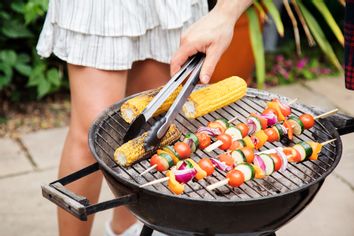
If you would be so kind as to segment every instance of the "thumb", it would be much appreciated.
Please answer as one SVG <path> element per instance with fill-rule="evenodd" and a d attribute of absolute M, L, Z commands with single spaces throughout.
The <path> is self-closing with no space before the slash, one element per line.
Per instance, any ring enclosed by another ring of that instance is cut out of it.
<path fill-rule="evenodd" d="M 216 50 L 218 49 L 214 46 L 212 45 L 207 49 L 206 53 L 206 57 L 201 70 L 200 75 L 200 81 L 205 84 L 206 84 L 210 81 L 211 77 L 220 58 L 222 54 L 222 50 Z"/>

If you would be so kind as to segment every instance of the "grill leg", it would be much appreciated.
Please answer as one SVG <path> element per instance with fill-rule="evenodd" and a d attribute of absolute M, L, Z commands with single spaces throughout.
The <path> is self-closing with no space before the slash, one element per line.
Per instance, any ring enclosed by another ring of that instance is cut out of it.
<path fill-rule="evenodd" d="M 153 231 L 154 230 L 149 227 L 145 225 L 144 225 L 140 234 L 140 236 L 151 236 L 153 232 Z"/>

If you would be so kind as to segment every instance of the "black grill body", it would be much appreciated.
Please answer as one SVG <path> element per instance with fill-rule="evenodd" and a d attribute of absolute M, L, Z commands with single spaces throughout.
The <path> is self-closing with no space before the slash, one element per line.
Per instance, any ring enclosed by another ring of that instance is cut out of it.
<path fill-rule="evenodd" d="M 213 175 L 201 181 L 188 183 L 184 194 L 180 196 L 173 195 L 168 189 L 166 183 L 140 188 L 142 184 L 165 176 L 159 172 L 152 172 L 142 177 L 138 175 L 149 166 L 149 161 L 145 160 L 136 164 L 129 168 L 122 168 L 112 161 L 114 150 L 122 144 L 122 138 L 129 125 L 121 118 L 119 108 L 127 98 L 105 111 L 93 125 L 89 134 L 89 143 L 91 150 L 97 161 L 94 165 L 43 187 L 43 195 L 60 206 L 83 220 L 90 214 L 120 205 L 127 205 L 142 222 L 151 228 L 172 235 L 270 235 L 295 216 L 309 204 L 319 190 L 326 176 L 331 173 L 338 163 L 342 152 L 342 145 L 339 134 L 334 124 L 327 119 L 319 120 L 311 130 L 307 130 L 293 141 L 313 140 L 320 142 L 335 138 L 336 141 L 324 147 L 317 161 L 308 161 L 296 164 L 290 164 L 285 172 L 277 172 L 264 179 L 248 181 L 238 188 L 232 188 L 225 186 L 215 191 L 209 191 L 205 188 L 212 183 L 224 179 L 226 174 L 218 170 Z M 276 97 L 283 101 L 288 101 L 287 98 L 254 89 L 249 89 L 245 98 L 233 104 L 194 120 L 189 120 L 179 114 L 175 122 L 184 135 L 188 131 L 195 132 L 199 126 L 204 125 L 209 121 L 222 117 L 228 119 L 238 116 L 239 122 L 244 122 L 251 112 L 261 112 L 266 107 L 266 102 Z M 81 197 L 63 190 L 61 186 L 99 169 L 102 170 L 109 184 L 110 188 L 117 198 L 107 202 L 92 205 L 84 201 Z M 353 132 L 354 122 L 352 118 L 341 115 L 331 118 L 343 133 Z M 299 104 L 293 104 L 293 113 L 298 116 L 303 113 L 320 114 L 318 110 Z M 208 154 L 198 150 L 193 157 L 196 161 L 205 156 L 215 157 L 220 151 Z M 291 144 L 286 140 L 281 143 L 266 144 L 263 150 Z M 79 204 L 68 204 L 68 196 Z"/>

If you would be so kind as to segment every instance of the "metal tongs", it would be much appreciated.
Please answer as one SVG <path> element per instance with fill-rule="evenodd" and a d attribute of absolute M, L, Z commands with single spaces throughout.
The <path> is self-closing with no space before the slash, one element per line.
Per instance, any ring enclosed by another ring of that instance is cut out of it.
<path fill-rule="evenodd" d="M 158 120 L 150 129 L 144 145 L 147 150 L 151 147 L 156 147 L 167 131 L 171 123 L 175 118 L 190 94 L 199 80 L 200 71 L 206 55 L 202 53 L 198 53 L 190 58 L 174 76 L 170 80 L 152 100 L 139 116 L 137 116 L 128 129 L 126 134 L 123 139 L 125 142 L 138 136 L 147 122 L 157 110 L 187 77 L 190 76 L 168 111 L 165 116 Z"/>

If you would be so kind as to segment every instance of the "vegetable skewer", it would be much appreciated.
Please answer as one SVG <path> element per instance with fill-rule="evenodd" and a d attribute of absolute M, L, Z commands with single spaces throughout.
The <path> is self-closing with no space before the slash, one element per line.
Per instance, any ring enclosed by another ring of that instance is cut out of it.
<path fill-rule="evenodd" d="M 307 159 L 311 159 L 312 156 L 315 156 L 312 158 L 317 159 L 318 154 L 321 150 L 322 146 L 326 145 L 336 140 L 337 139 L 333 139 L 320 143 L 311 142 L 313 146 L 305 142 L 301 142 L 297 144 L 293 147 L 285 148 L 278 148 L 269 150 L 262 152 L 257 153 L 256 155 L 261 157 L 260 158 L 263 162 L 267 162 L 262 155 L 267 155 L 276 152 L 280 149 L 284 151 L 288 160 L 292 162 L 301 162 Z M 243 182 L 254 178 L 254 176 L 249 177 L 247 173 L 248 170 L 244 170 L 236 167 L 236 168 L 230 171 L 225 179 L 210 185 L 205 188 L 210 191 L 220 187 L 228 184 L 233 187 L 239 187 Z M 286 150 L 292 149 L 291 148 L 295 149 L 296 155 L 300 158 L 293 158 L 294 153 L 286 153 L 285 149 Z M 267 165 L 266 168 L 266 175 L 269 175 L 275 172 L 274 168 L 267 173 Z M 301 149 L 304 151 L 297 151 Z M 312 148 L 316 146 L 316 149 Z M 244 178 L 242 182 L 242 177 Z"/>
<path fill-rule="evenodd" d="M 285 148 L 279 147 L 254 154 L 254 158 L 251 163 L 246 161 L 240 163 L 233 169 L 227 173 L 227 178 L 223 180 L 208 186 L 207 189 L 211 191 L 216 188 L 220 187 L 229 183 L 233 187 L 239 186 L 244 182 L 254 178 L 262 178 L 267 175 L 270 175 L 279 170 L 284 171 L 287 166 L 287 161 L 294 162 L 301 162 L 307 160 L 307 159 L 316 160 L 319 152 L 321 151 L 322 146 L 327 144 L 336 140 L 335 138 L 322 143 L 310 142 L 301 142 L 291 147 L 287 147 Z M 179 169 L 178 165 L 167 173 L 169 176 L 143 184 L 141 187 L 144 187 L 167 181 L 169 181 L 169 187 L 172 192 L 179 194 L 183 192 L 176 192 L 171 189 L 170 185 L 174 184 L 174 188 L 179 189 L 183 188 L 179 184 L 187 183 L 194 178 L 194 175 L 188 175 L 188 177 L 179 183 L 175 183 L 176 177 L 180 174 L 176 173 L 176 168 Z M 194 162 L 190 166 L 199 170 L 191 171 L 189 173 L 199 173 L 199 176 L 195 179 L 199 180 L 212 174 L 216 165 L 211 161 L 206 158 L 202 158 L 197 165 L 193 160 L 189 159 L 185 160 L 187 162 Z M 298 158 L 294 158 L 293 153 L 285 153 L 285 150 L 288 150 L 293 149 Z M 279 155 L 271 155 L 280 152 L 281 149 L 284 153 L 279 158 Z M 171 175 L 174 175 L 175 180 L 171 181 Z"/>
<path fill-rule="evenodd" d="M 284 120 L 284 116 L 285 117 L 291 114 L 291 110 L 290 105 L 297 101 L 297 98 L 291 101 L 287 104 L 284 104 L 279 101 L 279 99 L 273 99 L 272 101 L 268 102 L 268 106 L 261 115 L 253 113 L 250 116 L 247 120 L 247 124 L 242 124 L 247 127 L 247 134 L 251 135 L 257 132 L 257 131 L 266 129 L 267 127 L 276 124 L 280 120 Z M 226 130 L 224 135 L 217 138 L 218 140 L 209 146 L 205 148 L 205 152 L 210 152 L 215 149 L 219 147 L 223 150 L 227 149 L 225 143 L 227 140 L 228 142 L 230 138 L 226 135 L 232 136 L 232 142 L 238 139 L 242 139 L 246 134 L 241 135 L 239 127 L 236 128 L 232 127 Z"/>
<path fill-rule="evenodd" d="M 324 118 L 334 114 L 339 110 L 335 109 L 330 111 L 329 111 L 317 116 L 313 116 L 309 114 L 302 114 L 299 118 L 294 116 L 290 116 L 288 120 L 285 120 L 283 124 L 276 124 L 269 128 L 264 129 L 265 133 L 268 137 L 266 141 L 272 142 L 280 140 L 281 136 L 286 135 L 284 134 L 290 133 L 288 135 L 289 139 L 292 139 L 292 134 L 299 135 L 306 129 L 310 129 L 314 125 L 314 121 L 320 118 Z M 220 149 L 224 150 L 225 144 L 229 141 L 224 137 L 213 143 L 204 149 L 206 152 L 210 152 L 214 150 L 219 147 Z M 258 130 L 255 134 L 256 138 L 258 136 L 262 136 L 262 131 Z M 231 142 L 240 139 L 239 136 L 233 136 Z M 266 126 L 264 124 L 263 128 Z M 263 145 L 259 145 L 260 147 Z"/>
<path fill-rule="evenodd" d="M 147 173 L 156 168 L 159 171 L 164 171 L 170 168 L 180 160 L 188 158 L 193 150 L 193 153 L 198 147 L 202 148 L 209 145 L 211 141 L 208 135 L 202 132 L 195 135 L 190 133 L 186 135 L 186 141 L 182 142 L 178 142 L 173 146 L 165 146 L 162 150 L 158 150 L 157 155 L 153 155 L 150 161 L 151 166 L 140 174 L 141 176 Z M 230 124 L 235 121 L 238 117 L 233 117 L 232 119 L 228 120 L 219 119 L 215 121 L 218 125 L 223 124 L 222 128 L 228 124 Z"/>

